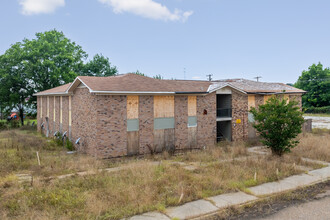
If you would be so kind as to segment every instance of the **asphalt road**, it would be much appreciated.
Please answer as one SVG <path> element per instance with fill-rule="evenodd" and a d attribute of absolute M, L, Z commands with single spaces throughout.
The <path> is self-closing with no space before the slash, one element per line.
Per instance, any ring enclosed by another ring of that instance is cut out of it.
<path fill-rule="evenodd" d="M 330 195 L 323 198 L 318 200 L 314 200 L 309 202 L 297 205 L 283 209 L 272 215 L 265 218 L 261 218 L 261 219 L 266 220 L 330 220 Z M 330 191 L 328 191 L 329 193 L 330 194 Z"/>

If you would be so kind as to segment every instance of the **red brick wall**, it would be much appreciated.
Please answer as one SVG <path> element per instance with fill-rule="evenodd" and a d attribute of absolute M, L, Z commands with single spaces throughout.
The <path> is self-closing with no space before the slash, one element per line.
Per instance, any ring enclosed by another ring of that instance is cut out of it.
<path fill-rule="evenodd" d="M 184 149 L 188 147 L 188 100 L 188 96 L 175 96 L 175 103 L 174 107 L 175 119 L 175 145 L 176 149 Z"/>
<path fill-rule="evenodd" d="M 255 107 L 258 108 L 258 106 L 265 104 L 264 103 L 264 96 L 262 95 L 255 95 Z"/>
<path fill-rule="evenodd" d="M 289 99 L 290 101 L 294 101 L 298 102 L 298 106 L 299 106 L 301 110 L 302 106 L 302 94 L 291 94 L 289 95 Z"/>
<path fill-rule="evenodd" d="M 216 142 L 216 94 L 215 92 L 204 96 L 197 96 L 197 147 L 210 146 L 215 144 Z M 206 116 L 205 114 L 204 116 L 204 108 L 207 112 Z"/>
<path fill-rule="evenodd" d="M 74 92 L 72 99 L 72 107 L 71 111 L 72 119 L 71 134 L 73 144 L 80 137 L 80 144 L 76 146 L 77 150 L 81 152 L 87 153 L 92 155 L 97 156 L 95 150 L 97 145 L 97 141 L 98 137 L 96 131 L 97 100 L 96 96 L 91 94 L 87 88 L 77 88 Z"/>
<path fill-rule="evenodd" d="M 139 128 L 140 142 L 140 146 L 139 153 L 141 154 L 150 153 L 148 148 L 147 145 L 150 145 L 152 148 L 154 144 L 153 134 L 154 126 L 154 105 L 153 96 L 139 96 Z"/>
<path fill-rule="evenodd" d="M 126 125 L 127 117 L 127 109 L 126 111 L 127 100 L 126 96 L 110 96 L 112 95 L 105 96 L 97 95 L 97 114 L 96 118 L 97 122 L 96 128 L 98 137 L 97 150 L 99 157 L 116 157 L 123 156 L 127 155 L 127 123 Z"/>
<path fill-rule="evenodd" d="M 232 90 L 232 140 L 234 141 L 241 140 L 247 138 L 248 134 L 248 96 L 244 94 L 238 92 L 234 90 Z M 236 123 L 237 118 L 241 120 L 241 123 Z"/>

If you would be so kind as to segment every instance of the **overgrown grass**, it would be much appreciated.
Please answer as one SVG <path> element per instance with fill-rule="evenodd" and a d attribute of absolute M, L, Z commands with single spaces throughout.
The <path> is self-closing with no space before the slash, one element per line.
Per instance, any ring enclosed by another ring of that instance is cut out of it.
<path fill-rule="evenodd" d="M 0 219 L 119 219 L 154 210 L 163 211 L 166 207 L 178 205 L 183 203 L 224 193 L 244 190 L 248 187 L 271 181 L 275 181 L 291 175 L 305 172 L 296 165 L 318 168 L 315 164 L 302 161 L 301 156 L 307 157 L 320 154 L 323 149 L 320 142 L 315 145 L 320 153 L 312 154 L 303 147 L 297 147 L 292 154 L 288 154 L 281 158 L 276 156 L 262 156 L 248 157 L 246 143 L 223 143 L 202 151 L 189 152 L 173 156 L 166 154 L 153 156 L 142 159 L 126 159 L 120 162 L 100 160 L 84 155 L 67 155 L 64 150 L 52 141 L 41 136 L 30 130 L 13 130 L 0 133 Z M 112 165 L 114 163 L 125 163 L 126 169 L 116 172 L 98 172 L 92 175 L 80 176 L 74 176 L 69 178 L 46 181 L 41 178 L 35 178 L 33 182 L 25 183 L 19 183 L 15 173 L 31 173 L 35 177 L 43 177 L 72 172 L 93 170 Z M 301 136 L 301 145 L 310 140 L 316 141 L 322 137 L 329 141 L 330 134 L 321 133 Z M 181 162 L 194 165 L 195 169 L 189 171 L 179 163 L 172 162 Z M 39 168 L 36 156 L 36 150 L 40 153 L 41 165 Z M 159 160 L 158 166 L 149 161 Z"/>
<path fill-rule="evenodd" d="M 33 130 L 25 130 L 23 127 L 19 130 L 11 130 L 0 132 L 0 176 L 5 176 L 14 173 L 28 173 L 34 176 L 40 176 L 47 177 L 47 176 L 63 174 L 86 170 L 102 168 L 109 165 L 106 161 L 95 160 L 97 159 L 84 155 L 68 155 L 65 148 L 59 145 L 54 141 L 43 137 Z M 38 152 L 40 158 L 41 166 L 38 165 L 37 152 Z"/>
<path fill-rule="evenodd" d="M 324 114 L 312 113 L 305 113 L 304 116 L 309 116 L 324 117 L 330 117 L 330 114 L 322 113 Z"/>
<path fill-rule="evenodd" d="M 227 192 L 243 190 L 247 187 L 265 182 L 272 181 L 300 172 L 291 165 L 280 161 L 275 157 L 270 157 L 266 160 L 262 158 L 256 159 L 248 159 L 244 161 L 235 161 L 227 163 L 213 163 L 199 168 L 193 171 L 189 171 L 178 165 L 164 162 L 157 166 L 153 166 L 146 162 L 136 162 L 131 164 L 128 169 L 114 173 L 102 172 L 98 174 L 61 180 L 57 180 L 53 183 L 37 182 L 34 186 L 20 190 L 14 187 L 6 190 L 0 201 L 0 208 L 7 217 L 30 218 L 40 215 L 49 218 L 65 218 L 86 219 L 90 218 L 117 219 L 153 210 L 163 211 L 164 207 L 178 205 L 190 201 Z M 257 179 L 253 179 L 256 171 Z M 7 193 L 12 190 L 16 193 Z"/>
<path fill-rule="evenodd" d="M 293 154 L 297 156 L 309 158 L 317 160 L 325 161 L 330 162 L 330 130 L 328 129 L 313 129 L 313 133 L 309 133 L 301 134 L 300 137 L 300 141 L 299 145 L 292 150 Z"/>
<path fill-rule="evenodd" d="M 154 155 L 152 159 L 157 160 L 163 159 L 172 160 L 180 162 L 185 162 L 204 163 L 215 162 L 224 159 L 233 159 L 239 157 L 243 157 L 248 155 L 246 144 L 245 142 L 221 142 L 216 145 L 208 148 L 204 150 L 198 150 L 190 151 L 180 154 L 173 156 L 168 155 L 166 152 L 160 155 Z"/>

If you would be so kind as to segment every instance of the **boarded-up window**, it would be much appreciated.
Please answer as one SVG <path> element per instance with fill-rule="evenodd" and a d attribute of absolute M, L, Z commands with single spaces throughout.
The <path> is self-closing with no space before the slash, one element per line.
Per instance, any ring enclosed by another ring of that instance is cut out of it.
<path fill-rule="evenodd" d="M 137 119 L 138 117 L 139 101 L 139 97 L 137 96 L 127 96 L 127 119 Z"/>
<path fill-rule="evenodd" d="M 174 118 L 174 96 L 154 96 L 154 117 L 157 118 Z"/>
<path fill-rule="evenodd" d="M 271 95 L 264 95 L 264 103 L 265 105 L 268 100 L 269 99 L 273 96 Z"/>
<path fill-rule="evenodd" d="M 284 99 L 288 100 L 287 101 L 287 105 L 288 104 L 290 100 L 289 101 L 289 96 L 290 95 L 286 94 L 284 95 Z"/>
<path fill-rule="evenodd" d="M 188 96 L 188 116 L 196 116 L 197 112 L 197 97 L 195 96 Z"/>
<path fill-rule="evenodd" d="M 139 129 L 139 120 L 137 119 L 128 119 L 127 122 L 127 131 L 138 131 Z"/>
<path fill-rule="evenodd" d="M 164 129 L 170 129 L 175 128 L 175 121 L 173 117 L 171 118 L 155 118 L 154 121 L 154 128 L 155 130 Z"/>
<path fill-rule="evenodd" d="M 127 131 L 138 131 L 139 129 L 138 111 L 139 109 L 139 96 L 127 96 Z"/>
<path fill-rule="evenodd" d="M 188 127 L 196 127 L 197 125 L 197 117 L 195 116 L 188 116 Z"/>
<path fill-rule="evenodd" d="M 188 96 L 188 127 L 196 127 L 197 125 L 197 96 Z"/>
<path fill-rule="evenodd" d="M 255 95 L 249 95 L 248 98 L 248 107 L 249 111 L 252 107 L 255 107 Z"/>

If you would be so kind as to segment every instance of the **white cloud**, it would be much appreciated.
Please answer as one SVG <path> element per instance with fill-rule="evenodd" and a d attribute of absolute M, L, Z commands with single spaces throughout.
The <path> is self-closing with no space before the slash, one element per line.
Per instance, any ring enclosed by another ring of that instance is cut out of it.
<path fill-rule="evenodd" d="M 51 13 L 55 11 L 58 7 L 61 7 L 65 6 L 65 0 L 19 0 L 19 3 L 22 7 L 22 13 L 25 15 L 31 15 L 43 13 Z"/>
<path fill-rule="evenodd" d="M 199 76 L 193 76 L 192 79 L 197 80 L 202 78 Z"/>
<path fill-rule="evenodd" d="M 165 6 L 152 0 L 100 0 L 98 1 L 104 4 L 110 5 L 115 13 L 120 13 L 127 12 L 147 18 L 156 20 L 171 21 L 181 21 L 185 22 L 193 13 L 193 11 L 186 11 L 184 12 L 180 10 L 176 9 L 172 12 Z"/>

